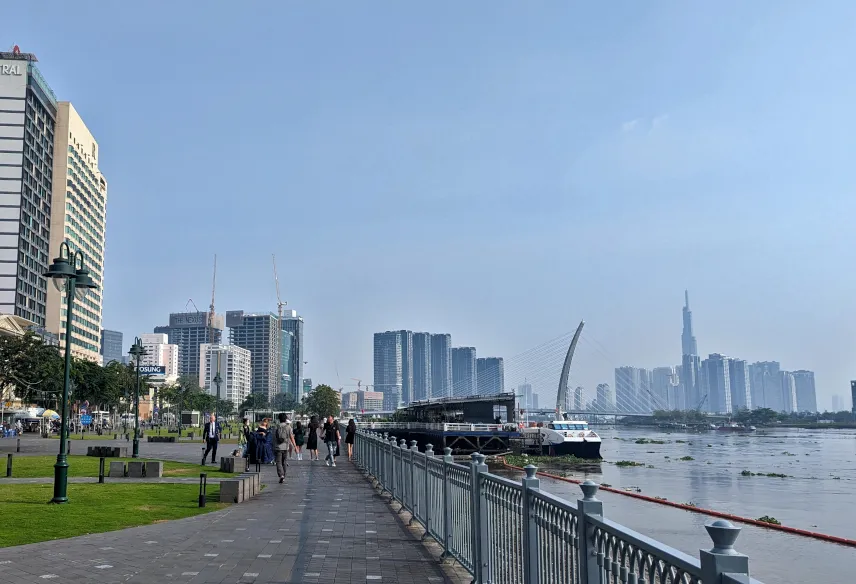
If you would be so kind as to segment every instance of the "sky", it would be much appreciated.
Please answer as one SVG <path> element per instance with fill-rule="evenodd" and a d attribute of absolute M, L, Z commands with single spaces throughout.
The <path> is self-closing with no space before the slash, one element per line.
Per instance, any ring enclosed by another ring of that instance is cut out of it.
<path fill-rule="evenodd" d="M 688 288 L 700 352 L 782 362 L 783 368 L 815 370 L 820 408 L 830 407 L 832 394 L 846 395 L 855 372 L 854 345 L 856 166 L 851 162 L 856 126 L 856 82 L 851 63 L 856 45 L 856 3 L 621 1 L 605 3 L 439 2 L 117 2 L 19 2 L 2 10 L 0 44 L 38 55 L 40 69 L 60 99 L 72 102 L 99 142 L 101 169 L 109 183 L 103 327 L 125 332 L 126 345 L 193 301 L 203 311 L 210 304 L 213 255 L 218 254 L 216 310 L 277 311 L 271 254 L 276 254 L 283 300 L 305 317 L 306 375 L 338 387 L 372 379 L 372 333 L 401 328 L 451 333 L 454 345 L 476 346 L 480 355 L 514 356 L 572 330 L 582 318 L 587 326 L 570 377 L 591 392 L 621 365 L 653 367 L 680 363 L 681 305 Z M 535 388 L 547 398 L 555 388 Z"/>

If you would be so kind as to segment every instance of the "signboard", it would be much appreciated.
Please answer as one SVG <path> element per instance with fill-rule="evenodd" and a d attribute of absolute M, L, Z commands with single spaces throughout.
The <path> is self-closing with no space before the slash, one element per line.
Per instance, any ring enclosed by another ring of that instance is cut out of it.
<path fill-rule="evenodd" d="M 90 415 L 81 415 L 80 418 L 80 423 L 83 425 L 88 425 L 92 423 L 92 416 Z"/>
<path fill-rule="evenodd" d="M 170 314 L 170 318 L 169 327 L 199 327 L 206 326 L 207 322 L 208 314 L 203 312 L 197 312 L 195 313 L 174 313 Z"/>
<path fill-rule="evenodd" d="M 139 365 L 139 371 L 141 375 L 159 375 L 164 376 L 166 373 L 166 366 L 148 365 Z"/>
<path fill-rule="evenodd" d="M 243 323 L 243 318 L 244 312 L 241 310 L 237 311 L 226 311 L 226 326 L 230 328 L 241 326 Z"/>

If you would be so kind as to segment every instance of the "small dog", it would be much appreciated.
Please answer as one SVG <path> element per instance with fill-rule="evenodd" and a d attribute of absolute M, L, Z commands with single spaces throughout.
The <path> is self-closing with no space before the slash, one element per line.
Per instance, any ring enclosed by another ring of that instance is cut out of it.
<path fill-rule="evenodd" d="M 235 457 L 239 457 L 242 455 L 242 451 L 241 449 L 237 449 L 232 452 L 232 456 Z"/>

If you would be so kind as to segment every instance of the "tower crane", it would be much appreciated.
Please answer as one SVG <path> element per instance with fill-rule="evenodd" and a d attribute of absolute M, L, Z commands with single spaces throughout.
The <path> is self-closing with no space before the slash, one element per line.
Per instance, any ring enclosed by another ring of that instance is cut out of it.
<path fill-rule="evenodd" d="M 357 385 L 358 391 L 360 390 L 361 386 L 361 381 L 363 380 L 356 378 L 351 378 L 351 380 L 357 381 Z"/>
<path fill-rule="evenodd" d="M 211 303 L 209 307 L 209 317 L 208 321 L 209 333 L 209 344 L 214 345 L 214 330 L 215 308 L 216 275 L 217 267 L 217 256 L 215 253 L 214 258 L 214 266 L 212 288 L 212 292 Z"/>
<path fill-rule="evenodd" d="M 275 259 L 275 254 L 272 254 L 272 258 L 274 275 L 276 290 L 278 312 L 278 316 L 281 324 L 282 319 L 283 311 L 283 307 L 287 305 L 287 303 L 281 300 L 280 290 Z"/>

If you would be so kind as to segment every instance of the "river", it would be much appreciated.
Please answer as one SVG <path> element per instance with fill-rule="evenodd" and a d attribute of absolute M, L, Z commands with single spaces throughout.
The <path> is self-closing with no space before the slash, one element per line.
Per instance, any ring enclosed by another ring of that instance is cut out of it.
<path fill-rule="evenodd" d="M 601 453 L 605 461 L 584 472 L 572 472 L 569 477 L 607 483 L 616 488 L 638 488 L 644 494 L 757 519 L 768 514 L 786 525 L 856 539 L 856 430 L 762 430 L 750 435 L 672 433 L 637 429 L 594 429 L 604 438 Z M 816 582 L 841 583 L 854 581 L 853 572 L 856 568 L 856 548 L 850 548 L 743 524 L 735 548 L 750 557 L 750 574 L 766 584 Z M 703 527 L 706 516 L 603 492 L 598 495 L 604 502 L 604 516 L 696 557 L 700 548 L 710 548 L 711 543 Z M 577 485 L 542 478 L 542 490 L 574 500 L 581 494 Z M 788 477 L 742 476 L 742 472 L 784 474 Z M 646 466 L 620 467 L 612 463 L 623 460 L 638 462 Z M 642 438 L 666 442 L 662 444 L 636 444 Z"/>

